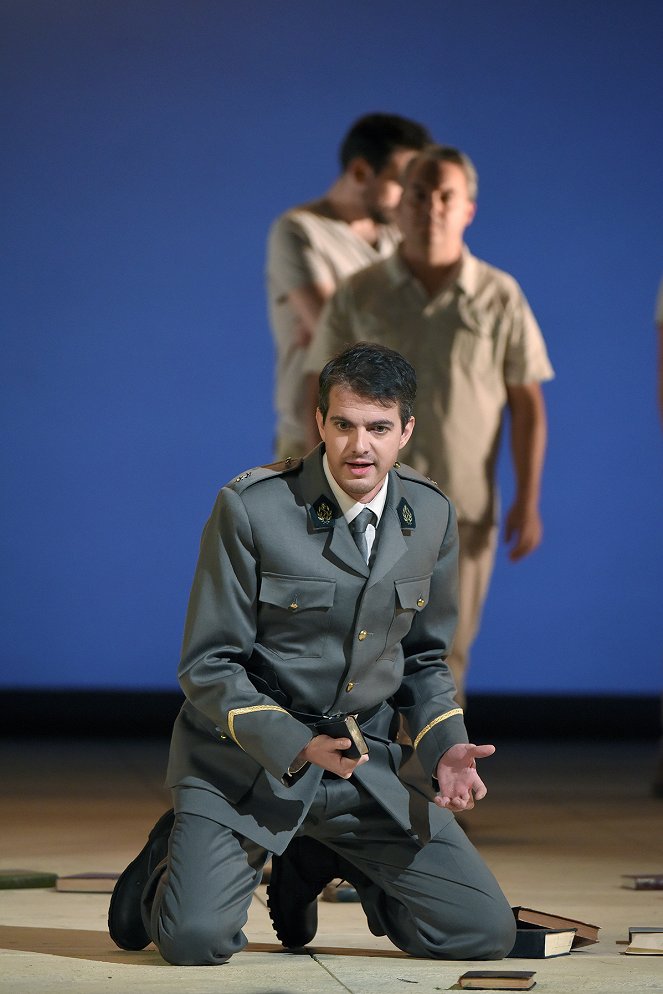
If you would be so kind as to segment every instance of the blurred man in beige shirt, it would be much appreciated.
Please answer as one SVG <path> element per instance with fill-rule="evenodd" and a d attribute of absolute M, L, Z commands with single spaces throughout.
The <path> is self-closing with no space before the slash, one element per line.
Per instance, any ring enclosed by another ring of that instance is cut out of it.
<path fill-rule="evenodd" d="M 364 116 L 352 125 L 340 146 L 341 173 L 323 197 L 289 210 L 274 221 L 269 234 L 267 260 L 267 286 L 269 313 L 276 351 L 275 403 L 277 414 L 275 458 L 303 456 L 319 439 L 308 444 L 306 425 L 315 410 L 316 396 L 307 407 L 303 367 L 322 308 L 342 278 L 391 254 L 401 237 L 393 217 L 402 193 L 401 176 L 410 158 L 431 139 L 423 125 L 397 115 L 377 113 Z"/>
<path fill-rule="evenodd" d="M 305 365 L 312 381 L 326 360 L 347 344 L 366 339 L 400 351 L 416 368 L 419 386 L 416 409 L 418 435 L 402 454 L 404 460 L 435 481 L 456 504 L 460 535 L 460 618 L 450 662 L 462 703 L 470 648 L 476 634 L 494 563 L 499 513 L 495 467 L 505 410 L 509 411 L 511 449 L 516 491 L 504 521 L 510 559 L 516 562 L 536 549 L 542 538 L 539 498 L 546 441 L 546 418 L 541 383 L 553 376 L 542 334 L 520 287 L 511 276 L 472 256 L 464 244 L 464 233 L 476 213 L 477 173 L 467 155 L 447 146 L 431 146 L 412 159 L 405 172 L 404 189 L 397 216 L 404 240 L 392 255 L 345 280 L 324 311 Z"/>

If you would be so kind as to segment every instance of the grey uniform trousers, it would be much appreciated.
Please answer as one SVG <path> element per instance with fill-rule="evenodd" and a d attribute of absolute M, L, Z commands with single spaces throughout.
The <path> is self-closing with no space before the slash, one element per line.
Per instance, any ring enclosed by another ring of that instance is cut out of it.
<path fill-rule="evenodd" d="M 404 831 L 356 781 L 324 776 L 311 809 L 298 833 L 314 838 L 336 852 L 360 871 L 355 883 L 372 932 L 387 935 L 396 946 L 414 956 L 449 959 L 500 959 L 509 953 L 515 939 L 515 918 L 496 880 L 454 819 L 424 847 Z M 143 916 L 150 935 L 166 961 L 179 965 L 223 964 L 248 942 L 243 932 L 251 899 L 269 852 L 226 827 L 199 815 L 178 813 L 170 838 L 168 858 L 155 871 L 143 895 Z"/>

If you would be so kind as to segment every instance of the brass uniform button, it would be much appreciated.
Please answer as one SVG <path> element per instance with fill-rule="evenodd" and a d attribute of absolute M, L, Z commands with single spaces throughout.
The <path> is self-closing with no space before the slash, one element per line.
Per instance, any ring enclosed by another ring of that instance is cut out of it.
<path fill-rule="evenodd" d="M 347 693 L 351 692 L 354 687 L 354 683 L 353 682 L 349 682 L 346 686 L 347 687 L 345 689 Z"/>
<path fill-rule="evenodd" d="M 358 640 L 361 641 L 365 640 L 367 638 L 368 634 L 369 633 L 364 630 L 362 630 L 358 635 Z"/>
<path fill-rule="evenodd" d="M 425 605 L 425 599 L 420 597 L 417 601 L 417 606 L 422 607 Z"/>
<path fill-rule="evenodd" d="M 298 609 L 298 604 L 296 601 L 292 601 L 289 606 L 290 610 L 294 610 Z"/>

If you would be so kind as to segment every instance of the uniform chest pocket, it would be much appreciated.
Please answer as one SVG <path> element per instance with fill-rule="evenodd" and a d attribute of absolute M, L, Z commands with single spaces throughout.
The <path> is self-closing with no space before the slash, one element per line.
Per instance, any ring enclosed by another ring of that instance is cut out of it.
<path fill-rule="evenodd" d="M 324 644 L 329 626 L 329 620 L 334 601 L 336 581 L 330 579 L 305 577 L 270 573 L 263 573 L 261 581 L 258 610 L 258 641 L 267 648 L 277 653 L 283 658 L 304 657 L 319 657 L 323 654 Z"/>
<path fill-rule="evenodd" d="M 431 576 L 429 575 L 423 577 L 410 579 L 404 579 L 395 581 L 397 609 L 405 610 L 420 611 L 427 605 L 429 596 Z"/>
<path fill-rule="evenodd" d="M 406 578 L 395 581 L 395 602 L 393 619 L 388 631 L 386 647 L 385 651 L 388 656 L 408 633 L 416 615 L 424 609 L 428 603 L 430 590 L 431 574 L 422 577 Z"/>

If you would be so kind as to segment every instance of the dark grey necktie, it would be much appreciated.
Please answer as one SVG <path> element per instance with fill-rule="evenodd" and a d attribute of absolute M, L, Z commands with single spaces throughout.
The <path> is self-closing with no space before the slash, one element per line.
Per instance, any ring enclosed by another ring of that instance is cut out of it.
<path fill-rule="evenodd" d="M 377 516 L 370 508 L 364 508 L 350 523 L 350 529 L 352 532 L 354 540 L 365 562 L 369 563 L 368 548 L 366 530 L 369 524 L 377 525 Z"/>

